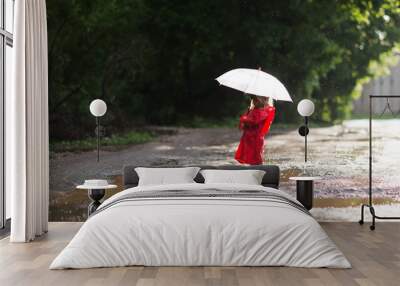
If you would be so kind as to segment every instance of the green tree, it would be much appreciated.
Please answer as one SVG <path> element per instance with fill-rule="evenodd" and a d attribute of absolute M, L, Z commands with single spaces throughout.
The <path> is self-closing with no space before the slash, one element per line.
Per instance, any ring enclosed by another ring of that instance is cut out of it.
<path fill-rule="evenodd" d="M 278 77 L 286 86 L 296 102 L 304 97 L 312 97 L 316 102 L 318 119 L 329 121 L 343 118 L 352 99 L 351 92 L 358 79 L 368 75 L 368 66 L 371 60 L 377 60 L 381 54 L 390 50 L 399 39 L 399 24 L 400 14 L 398 1 L 390 0 L 371 1 L 351 0 L 346 1 L 258 0 L 183 1 L 175 0 L 70 0 L 48 0 L 48 6 L 51 133 L 52 138 L 82 137 L 92 129 L 92 122 L 88 110 L 89 102 L 95 98 L 103 98 L 109 105 L 108 124 L 117 129 L 128 128 L 135 124 L 147 123 L 156 124 L 174 124 L 192 119 L 196 116 L 216 119 L 239 114 L 245 107 L 248 99 L 231 89 L 219 87 L 214 79 L 222 73 L 237 67 L 262 68 Z M 299 120 L 294 104 L 279 103 L 277 120 L 286 122 Z"/>
<path fill-rule="evenodd" d="M 350 105 L 353 99 L 352 95 L 352 91 L 355 87 L 358 80 L 368 76 L 372 76 L 368 68 L 371 61 L 379 61 L 381 55 L 392 50 L 400 38 L 400 1 L 344 1 L 345 4 L 339 6 L 340 10 L 350 12 L 339 27 L 333 32 L 331 36 L 337 44 L 341 54 L 339 61 L 325 76 L 321 78 L 319 85 L 312 93 L 312 97 L 318 100 L 319 107 L 325 111 L 318 114 L 321 120 L 327 120 L 334 121 L 346 117 L 350 111 Z M 341 15 L 347 15 L 341 11 Z"/>

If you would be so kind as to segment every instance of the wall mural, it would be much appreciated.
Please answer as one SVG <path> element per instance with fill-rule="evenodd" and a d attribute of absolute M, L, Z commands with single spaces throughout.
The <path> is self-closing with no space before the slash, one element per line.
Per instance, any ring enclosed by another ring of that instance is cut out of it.
<path fill-rule="evenodd" d="M 264 164 L 277 164 L 281 169 L 281 190 L 295 197 L 297 184 L 289 178 L 304 175 L 316 177 L 314 206 L 311 212 L 319 220 L 358 221 L 360 217 L 360 204 L 368 202 L 368 154 L 369 149 L 368 94 L 400 94 L 397 44 L 400 39 L 396 24 L 400 19 L 400 13 L 392 1 L 382 1 L 371 8 L 355 3 L 344 4 L 291 1 L 240 1 L 208 3 L 202 1 L 154 3 L 150 0 L 140 4 L 126 0 L 117 7 L 113 1 L 48 1 L 50 146 L 50 221 L 82 221 L 86 219 L 89 200 L 87 190 L 75 188 L 87 179 L 105 179 L 119 187 L 106 191 L 106 197 L 120 191 L 122 184 L 121 171 L 124 164 L 152 166 L 207 165 L 239 164 L 235 155 L 243 132 L 255 128 L 266 135 L 264 146 L 258 145 Z M 380 215 L 391 216 L 400 215 L 400 175 L 397 170 L 400 157 L 400 98 L 390 98 L 390 110 L 385 99 L 374 107 L 373 135 L 373 188 L 375 209 Z M 293 101 L 276 100 L 277 84 L 261 95 L 248 87 L 259 85 L 259 76 L 251 77 L 240 87 L 215 81 L 219 75 L 237 68 L 252 68 L 257 76 L 258 69 L 279 79 Z M 272 104 L 268 98 L 250 101 L 251 95 L 273 98 L 275 116 L 269 130 L 263 125 L 253 125 L 254 118 L 267 118 L 269 114 L 247 115 L 252 120 L 240 118 L 252 106 Z M 296 108 L 302 99 L 310 99 L 315 107 L 308 117 L 307 162 L 304 161 L 305 143 L 297 128 L 304 125 L 304 114 Z M 104 100 L 107 112 L 98 118 L 88 107 L 96 99 Z M 391 12 L 389 18 L 382 17 L 383 9 Z M 98 135 L 101 141 L 99 158 L 97 154 Z"/>

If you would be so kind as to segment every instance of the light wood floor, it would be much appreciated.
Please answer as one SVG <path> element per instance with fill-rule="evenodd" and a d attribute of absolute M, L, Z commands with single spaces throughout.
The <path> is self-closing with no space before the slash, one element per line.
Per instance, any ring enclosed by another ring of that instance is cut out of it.
<path fill-rule="evenodd" d="M 48 266 L 81 226 L 81 223 L 51 223 L 49 234 L 29 244 L 10 244 L 7 238 L 0 241 L 0 285 L 5 286 L 30 285 L 28 286 L 41 285 L 138 285 L 142 286 L 159 285 L 175 286 L 182 285 L 257 285 L 374 285 L 400 285 L 400 223 L 390 223 L 378 222 L 376 232 L 369 231 L 368 225 L 360 226 L 355 223 L 323 223 L 322 225 L 353 265 L 352 269 L 347 270 L 335 269 L 306 269 L 282 267 L 133 267 L 78 270 L 48 270 Z"/>

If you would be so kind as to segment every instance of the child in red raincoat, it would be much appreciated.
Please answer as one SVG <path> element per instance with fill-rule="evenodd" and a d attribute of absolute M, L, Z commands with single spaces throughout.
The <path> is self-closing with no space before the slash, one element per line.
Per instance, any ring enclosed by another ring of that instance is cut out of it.
<path fill-rule="evenodd" d="M 267 134 L 274 119 L 275 115 L 275 109 L 272 104 L 268 105 L 268 98 L 259 96 L 252 96 L 251 105 L 247 113 L 241 116 L 239 127 L 243 132 L 238 148 L 235 155 L 235 158 L 238 162 L 243 164 L 258 165 L 263 163 L 264 138 Z"/>

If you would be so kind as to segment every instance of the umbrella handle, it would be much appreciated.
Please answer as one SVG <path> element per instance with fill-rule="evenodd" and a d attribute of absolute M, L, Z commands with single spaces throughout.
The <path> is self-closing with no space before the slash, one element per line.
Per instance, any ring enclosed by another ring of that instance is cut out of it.
<path fill-rule="evenodd" d="M 269 106 L 273 107 L 274 105 L 274 101 L 272 97 L 269 97 L 269 98 L 268 102 Z"/>

